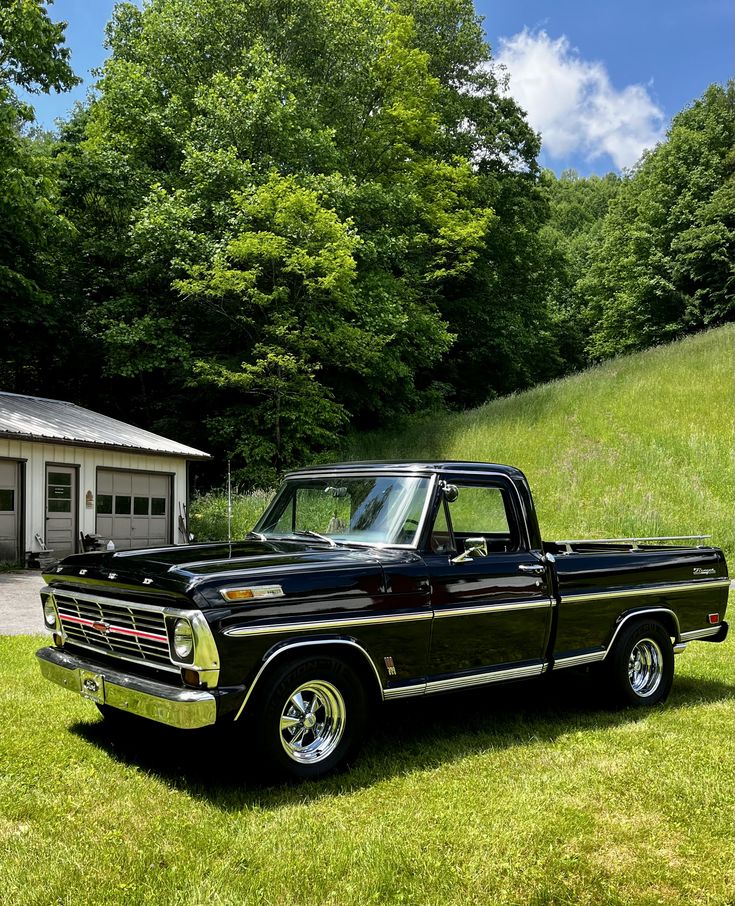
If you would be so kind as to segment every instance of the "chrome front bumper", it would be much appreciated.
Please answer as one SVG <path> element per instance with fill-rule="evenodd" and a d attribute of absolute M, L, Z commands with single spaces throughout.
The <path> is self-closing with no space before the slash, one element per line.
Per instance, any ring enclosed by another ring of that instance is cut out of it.
<path fill-rule="evenodd" d="M 36 652 L 42 674 L 46 679 L 96 702 L 181 729 L 194 729 L 214 724 L 216 720 L 216 702 L 212 693 L 201 690 L 188 689 L 129 675 L 91 663 L 57 648 L 45 647 Z"/>

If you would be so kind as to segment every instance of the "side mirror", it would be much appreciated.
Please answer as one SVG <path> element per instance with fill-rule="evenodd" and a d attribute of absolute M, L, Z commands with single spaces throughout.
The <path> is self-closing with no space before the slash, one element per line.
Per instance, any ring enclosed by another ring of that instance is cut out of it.
<path fill-rule="evenodd" d="M 467 538 L 465 542 L 465 550 L 450 561 L 453 563 L 461 563 L 466 562 L 476 557 L 484 557 L 488 556 L 487 541 L 484 537 L 476 537 L 472 538 Z"/>
<path fill-rule="evenodd" d="M 441 484 L 443 494 L 448 504 L 456 501 L 459 495 L 459 490 L 457 486 L 443 482 Z"/>

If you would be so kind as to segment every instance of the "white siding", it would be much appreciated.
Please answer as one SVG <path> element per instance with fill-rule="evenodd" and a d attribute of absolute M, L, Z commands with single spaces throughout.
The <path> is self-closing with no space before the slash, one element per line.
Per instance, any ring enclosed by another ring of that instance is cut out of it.
<path fill-rule="evenodd" d="M 38 551 L 39 547 L 34 538 L 36 532 L 44 538 L 45 526 L 45 463 L 52 463 L 79 466 L 79 516 L 78 531 L 94 534 L 97 467 L 167 473 L 172 474 L 172 536 L 174 543 L 184 543 L 178 528 L 178 516 L 186 499 L 186 458 L 114 451 L 0 438 L 0 458 L 26 460 L 25 505 L 25 551 Z M 92 491 L 93 505 L 89 509 L 86 505 L 86 493 Z"/>

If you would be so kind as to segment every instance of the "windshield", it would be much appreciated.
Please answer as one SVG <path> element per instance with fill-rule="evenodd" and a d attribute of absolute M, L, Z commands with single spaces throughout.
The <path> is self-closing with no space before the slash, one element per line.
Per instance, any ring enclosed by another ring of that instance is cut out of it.
<path fill-rule="evenodd" d="M 333 476 L 326 479 L 298 478 L 287 481 L 255 527 L 255 531 L 271 536 L 315 533 L 336 541 L 370 544 L 414 545 L 432 480 L 424 477 L 394 476 L 357 477 Z"/>

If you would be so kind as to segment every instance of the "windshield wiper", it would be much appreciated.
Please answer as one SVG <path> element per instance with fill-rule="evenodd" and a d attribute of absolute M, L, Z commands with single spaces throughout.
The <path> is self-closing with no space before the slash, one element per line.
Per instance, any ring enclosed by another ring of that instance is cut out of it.
<path fill-rule="evenodd" d="M 246 533 L 245 538 L 253 538 L 260 541 L 264 542 L 268 540 L 266 535 L 259 532 L 253 531 L 251 530 Z"/>
<path fill-rule="evenodd" d="M 302 535 L 316 538 L 329 544 L 333 548 L 338 547 L 337 543 L 329 537 L 310 530 L 294 530 L 289 533 L 295 535 Z"/>

